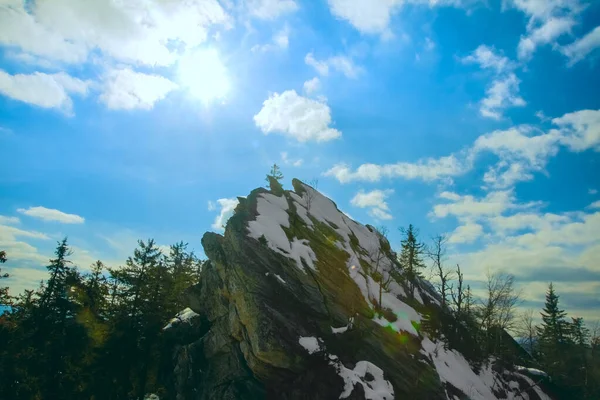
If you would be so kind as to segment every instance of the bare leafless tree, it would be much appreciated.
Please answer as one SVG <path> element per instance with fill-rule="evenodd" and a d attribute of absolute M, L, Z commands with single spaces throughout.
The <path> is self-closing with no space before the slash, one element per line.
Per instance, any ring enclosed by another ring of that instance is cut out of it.
<path fill-rule="evenodd" d="M 310 209 L 318 188 L 318 178 L 314 178 L 310 180 L 308 184 L 314 190 L 307 189 L 305 192 L 307 211 L 310 212 Z"/>
<path fill-rule="evenodd" d="M 387 290 L 392 278 L 390 271 L 387 271 L 387 276 L 385 276 L 385 272 L 383 269 L 383 262 L 387 256 L 382 247 L 382 241 L 387 239 L 388 229 L 384 225 L 379 227 L 375 228 L 378 239 L 376 243 L 374 243 L 369 251 L 369 258 L 373 261 L 374 265 L 372 276 L 379 284 L 379 297 L 378 301 L 379 307 L 382 307 L 382 299 L 383 289 Z"/>
<path fill-rule="evenodd" d="M 482 300 L 478 311 L 480 322 L 480 326 L 486 334 L 487 346 L 488 350 L 495 353 L 499 348 L 501 338 L 500 336 L 502 331 L 513 330 L 515 326 L 516 307 L 520 302 L 521 291 L 516 290 L 514 282 L 514 276 L 510 274 L 499 272 L 493 273 L 488 269 L 486 276 L 487 278 L 486 285 L 487 297 Z"/>
<path fill-rule="evenodd" d="M 531 353 L 533 352 L 533 346 L 536 341 L 537 337 L 537 327 L 534 321 L 535 310 L 531 309 L 528 309 L 520 313 L 514 328 L 515 332 L 519 338 L 520 343 Z"/>
<path fill-rule="evenodd" d="M 427 254 L 433 263 L 432 268 L 432 275 L 437 281 L 436 286 L 442 298 L 442 308 L 447 304 L 448 294 L 449 289 L 448 285 L 449 281 L 453 279 L 453 271 L 445 267 L 444 263 L 446 251 L 446 245 L 448 238 L 442 234 L 432 237 L 432 245 L 428 247 Z"/>
<path fill-rule="evenodd" d="M 481 316 L 482 327 L 488 329 L 494 326 L 507 330 L 514 327 L 516 306 L 520 303 L 521 292 L 515 288 L 513 275 L 499 272 L 491 273 L 488 269 L 486 286 L 487 298 L 482 301 Z"/>
<path fill-rule="evenodd" d="M 463 308 L 465 299 L 464 276 L 460 269 L 460 265 L 457 264 L 456 274 L 457 278 L 457 285 L 456 289 L 452 283 L 449 288 L 450 295 L 452 299 L 452 302 L 456 309 L 456 313 L 460 315 L 464 310 Z"/>

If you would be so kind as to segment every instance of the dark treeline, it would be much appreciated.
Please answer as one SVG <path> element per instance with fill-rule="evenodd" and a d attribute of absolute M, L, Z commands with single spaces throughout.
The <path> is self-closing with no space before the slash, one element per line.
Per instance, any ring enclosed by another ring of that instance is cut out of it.
<path fill-rule="evenodd" d="M 47 266 L 49 277 L 35 290 L 26 290 L 13 298 L 5 287 L 0 293 L 2 305 L 7 309 L 0 318 L 0 399 L 142 399 L 147 392 L 161 393 L 161 375 L 171 362 L 171 354 L 166 354 L 162 328 L 183 306 L 179 297 L 186 288 L 196 283 L 203 263 L 182 242 L 171 246 L 168 254 L 163 254 L 152 240 L 142 241 L 122 267 L 113 269 L 106 267 L 98 260 L 87 273 L 82 273 L 69 260 L 71 252 L 65 239 L 57 245 L 54 257 Z M 2 262 L 11 255 L 2 253 Z"/>

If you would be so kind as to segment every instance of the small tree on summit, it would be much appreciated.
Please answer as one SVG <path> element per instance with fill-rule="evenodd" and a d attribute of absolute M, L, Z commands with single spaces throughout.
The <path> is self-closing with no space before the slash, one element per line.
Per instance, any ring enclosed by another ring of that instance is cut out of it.
<path fill-rule="evenodd" d="M 271 177 L 278 181 L 280 184 L 281 182 L 281 181 L 284 177 L 281 171 L 279 166 L 277 164 L 273 164 L 271 168 L 270 173 L 268 174 L 266 179 L 267 183 L 270 183 L 269 177 Z"/>
<path fill-rule="evenodd" d="M 274 194 L 278 195 L 283 192 L 283 187 L 282 189 L 281 181 L 284 177 L 278 165 L 274 163 L 268 175 L 267 173 L 266 179 L 269 188 Z"/>

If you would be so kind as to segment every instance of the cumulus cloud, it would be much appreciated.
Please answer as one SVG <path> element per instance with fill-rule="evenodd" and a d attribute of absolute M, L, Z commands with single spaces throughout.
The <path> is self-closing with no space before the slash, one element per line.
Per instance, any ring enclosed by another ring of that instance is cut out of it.
<path fill-rule="evenodd" d="M 123 62 L 150 65 L 171 65 L 176 59 L 176 50 L 169 47 L 168 43 L 177 42 L 188 48 L 194 47 L 205 41 L 212 26 L 227 26 L 231 19 L 217 0 L 193 0 L 185 2 L 167 2 L 156 0 L 145 2 L 116 2 L 108 0 L 100 0 L 89 2 L 74 2 L 67 0 L 44 0 L 28 3 L 18 0 L 8 0 L 0 10 L 0 43 L 18 48 L 24 53 L 66 63 L 80 63 L 86 61 L 91 51 L 98 50 L 104 55 Z"/>
<path fill-rule="evenodd" d="M 0 215 L 0 224 L 3 225 L 12 225 L 19 224 L 20 222 L 19 218 L 15 217 L 8 216 L 4 216 Z"/>
<path fill-rule="evenodd" d="M 561 142 L 571 150 L 577 152 L 592 149 L 596 151 L 600 151 L 600 109 L 598 110 L 582 110 L 575 112 L 566 114 L 559 118 L 552 119 L 552 122 L 559 127 L 560 131 Z"/>
<path fill-rule="evenodd" d="M 10 98 L 23 102 L 44 108 L 56 109 L 68 115 L 72 114 L 73 103 L 70 95 L 73 94 L 82 96 L 86 96 L 90 85 L 90 81 L 84 81 L 70 76 L 64 73 L 49 74 L 38 72 L 31 74 L 20 74 L 12 75 L 0 70 L 0 93 Z"/>
<path fill-rule="evenodd" d="M 369 208 L 368 214 L 376 219 L 383 220 L 389 220 L 394 218 L 389 212 L 389 207 L 386 200 L 393 192 L 392 188 L 387 190 L 375 190 L 368 192 L 360 191 L 351 199 L 350 203 L 354 206 L 361 208 Z"/>
<path fill-rule="evenodd" d="M 283 15 L 294 12 L 298 9 L 298 6 L 294 0 L 248 0 L 247 5 L 248 9 L 253 16 L 260 19 L 271 20 L 275 19 Z"/>
<path fill-rule="evenodd" d="M 318 77 L 314 77 L 314 78 L 304 82 L 303 87 L 305 93 L 309 95 L 319 90 L 320 86 L 320 81 Z"/>
<path fill-rule="evenodd" d="M 504 130 L 499 130 L 480 136 L 475 142 L 472 148 L 473 153 L 490 152 L 499 157 L 499 162 L 489 168 L 484 177 L 484 182 L 495 188 L 504 188 L 513 186 L 516 182 L 533 180 L 533 172 L 543 171 L 549 158 L 557 154 L 559 150 L 559 143 L 561 136 L 559 131 L 553 130 L 546 134 L 534 135 L 535 131 L 525 125 Z"/>
<path fill-rule="evenodd" d="M 562 48 L 563 53 L 570 58 L 569 65 L 573 65 L 585 58 L 589 54 L 598 48 L 600 48 L 600 26 L 598 26 L 581 38 Z"/>
<path fill-rule="evenodd" d="M 514 198 L 512 191 L 496 191 L 488 193 L 483 199 L 478 199 L 471 195 L 462 195 L 452 192 L 444 192 L 440 193 L 439 198 L 448 201 L 434 206 L 431 215 L 437 218 L 443 218 L 449 216 L 453 216 L 459 219 L 471 221 L 476 217 L 497 215 L 512 207 Z"/>
<path fill-rule="evenodd" d="M 522 107 L 526 105 L 525 101 L 519 94 L 519 87 L 520 81 L 513 72 L 505 76 L 496 78 L 486 90 L 486 96 L 481 102 L 480 112 L 482 116 L 498 120 L 502 117 L 502 111 L 507 108 L 512 107 Z"/>
<path fill-rule="evenodd" d="M 290 31 L 289 26 L 286 26 L 274 34 L 270 43 L 268 43 L 261 45 L 256 45 L 251 48 L 251 51 L 256 52 L 266 52 L 280 50 L 284 50 L 288 48 L 289 44 L 289 37 Z"/>
<path fill-rule="evenodd" d="M 346 183 L 354 181 L 363 181 L 376 182 L 385 177 L 390 178 L 401 177 L 405 179 L 420 179 L 426 181 L 433 181 L 442 179 L 446 179 L 463 174 L 470 168 L 468 160 L 460 160 L 455 155 L 451 155 L 435 159 L 433 158 L 422 159 L 414 163 L 404 162 L 393 164 L 377 165 L 379 164 L 364 164 L 358 167 L 356 171 L 352 171 L 350 167 L 345 164 L 337 164 L 323 174 L 329 176 L 335 177 L 340 183 Z"/>
<path fill-rule="evenodd" d="M 556 41 L 565 34 L 570 33 L 578 18 L 577 17 L 585 8 L 579 0 L 556 0 L 540 1 L 518 0 L 508 0 L 504 4 L 517 9 L 524 13 L 528 18 L 528 23 L 526 29 L 526 34 L 521 37 L 518 47 L 518 55 L 521 60 L 528 60 L 539 46 L 550 44 L 559 49 Z"/>
<path fill-rule="evenodd" d="M 329 7 L 332 14 L 336 17 L 346 21 L 363 34 L 380 34 L 385 38 L 392 35 L 389 27 L 391 18 L 396 13 L 397 13 L 406 2 L 402 0 L 328 0 Z M 470 1 L 454 0 L 409 0 L 411 4 L 431 7 L 440 6 L 460 6 Z"/>
<path fill-rule="evenodd" d="M 454 244 L 465 243 L 472 243 L 483 235 L 483 227 L 479 223 L 468 222 L 464 224 L 457 227 L 451 234 L 448 239 L 448 243 Z"/>
<path fill-rule="evenodd" d="M 18 212 L 27 216 L 40 219 L 44 221 L 58 222 L 66 224 L 80 224 L 84 223 L 85 219 L 78 215 L 65 213 L 59 210 L 55 209 L 51 209 L 40 206 L 35 207 L 30 207 L 26 209 L 21 208 L 17 209 Z"/>
<path fill-rule="evenodd" d="M 100 99 L 109 109 L 121 109 L 125 110 L 140 109 L 148 110 L 153 108 L 154 104 L 166 97 L 168 93 L 177 88 L 177 85 L 171 81 L 159 75 L 153 75 L 136 72 L 129 68 L 110 70 L 106 77 Z"/>
<path fill-rule="evenodd" d="M 499 120 L 502 116 L 504 110 L 510 107 L 521 107 L 526 105 L 525 101 L 519 94 L 519 87 L 520 81 L 513 71 L 516 66 L 508 58 L 497 53 L 495 49 L 484 45 L 480 45 L 468 56 L 462 58 L 462 62 L 468 64 L 477 64 L 480 68 L 494 71 L 494 77 L 491 83 L 486 89 L 486 96 L 481 100 L 480 107 L 480 114 L 484 117 Z"/>
<path fill-rule="evenodd" d="M 432 208 L 431 215 L 440 218 L 455 218 L 459 225 L 451 232 L 449 242 L 459 246 L 453 248 L 449 256 L 449 263 L 459 263 L 467 280 L 475 283 L 484 279 L 484 273 L 488 268 L 493 271 L 503 271 L 514 274 L 518 282 L 527 282 L 527 301 L 541 301 L 549 280 L 556 282 L 558 293 L 580 292 L 591 297 L 599 289 L 597 260 L 600 255 L 600 212 L 598 208 L 588 207 L 585 211 L 552 213 L 543 211 L 544 205 L 538 202 L 528 203 L 518 202 L 512 191 L 499 191 L 479 196 L 475 196 L 449 192 L 440 193 L 438 202 Z M 473 251 L 461 251 L 460 244 L 469 244 L 476 241 L 482 245 Z M 585 312 L 584 305 L 570 312 Z"/>
<path fill-rule="evenodd" d="M 497 54 L 495 49 L 484 45 L 480 45 L 474 50 L 472 54 L 462 58 L 462 62 L 468 64 L 476 64 L 485 69 L 494 69 L 498 74 L 513 68 L 513 64 L 507 57 Z"/>
<path fill-rule="evenodd" d="M 308 53 L 305 57 L 305 63 L 308 65 L 313 67 L 320 75 L 325 76 L 329 75 L 330 70 L 338 71 L 348 78 L 357 78 L 362 71 L 362 68 L 354 64 L 351 58 L 341 55 L 334 56 L 321 61 L 317 60 L 312 53 Z"/>
<path fill-rule="evenodd" d="M 237 206 L 239 202 L 237 198 L 223 198 L 216 201 L 216 205 L 221 207 L 219 214 L 215 218 L 214 223 L 210 226 L 214 229 L 218 231 L 223 231 L 225 225 L 229 218 L 233 215 L 234 211 Z"/>
<path fill-rule="evenodd" d="M 573 19 L 569 17 L 563 18 L 550 18 L 544 22 L 541 26 L 534 28 L 526 35 L 521 37 L 518 46 L 518 57 L 525 60 L 531 58 L 536 48 L 542 45 L 552 43 L 561 36 L 570 32 L 575 23 Z"/>
<path fill-rule="evenodd" d="M 588 206 L 588 208 L 595 209 L 600 209 L 600 200 L 596 201 L 592 203 Z"/>
<path fill-rule="evenodd" d="M 587 150 L 600 151 L 600 110 L 579 110 L 551 120 L 555 127 L 544 131 L 523 125 L 503 130 L 496 130 L 479 136 L 471 146 L 457 153 L 435 159 L 423 159 L 413 163 L 407 162 L 400 162 L 393 164 L 362 164 L 355 170 L 343 163 L 335 165 L 322 175 L 336 178 L 341 184 L 356 181 L 377 182 L 384 178 L 420 179 L 426 182 L 441 181 L 450 182 L 453 177 L 461 176 L 472 170 L 475 163 L 481 155 L 490 154 L 497 156 L 498 161 L 489 167 L 483 177 L 487 189 L 505 189 L 513 187 L 516 183 L 533 179 L 535 173 L 544 172 L 549 159 L 553 157 L 563 148 L 576 152 Z"/>
<path fill-rule="evenodd" d="M 37 248 L 23 240 L 33 241 L 38 240 L 47 240 L 51 239 L 46 234 L 35 231 L 22 229 L 11 226 L 17 223 L 18 219 L 14 217 L 2 217 L 0 220 L 0 248 L 7 253 L 9 260 L 8 267 L 3 272 L 10 272 L 11 276 L 11 289 L 15 290 L 16 283 L 15 282 L 16 278 L 13 273 L 22 268 L 18 268 L 11 270 L 10 267 L 14 261 L 20 261 L 24 260 L 39 263 L 47 262 L 48 258 L 39 254 Z"/>
<path fill-rule="evenodd" d="M 264 101 L 262 109 L 254 117 L 255 124 L 264 134 L 277 133 L 293 138 L 300 142 L 316 141 L 320 142 L 332 140 L 341 137 L 342 133 L 338 130 L 330 127 L 331 121 L 331 111 L 328 105 L 324 102 L 311 99 L 298 95 L 295 90 L 290 90 L 280 93 L 271 94 L 268 99 Z"/>

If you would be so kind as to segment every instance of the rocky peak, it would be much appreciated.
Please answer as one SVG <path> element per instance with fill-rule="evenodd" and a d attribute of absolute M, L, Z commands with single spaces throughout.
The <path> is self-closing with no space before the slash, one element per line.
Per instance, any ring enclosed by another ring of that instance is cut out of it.
<path fill-rule="evenodd" d="M 440 306 L 439 297 L 428 282 L 421 280 L 408 286 L 389 243 L 373 226 L 359 224 L 339 210 L 334 202 L 303 182 L 293 180 L 294 191 L 285 191 L 275 182 L 270 183 L 272 190 L 256 189 L 246 198 L 241 199 L 223 234 L 205 233 L 202 243 L 209 261 L 202 272 L 201 283 L 186 292 L 193 317 L 173 326 L 171 330 L 178 341 L 172 389 L 178 399 L 378 399 L 435 399 L 458 398 L 485 399 L 523 399 L 548 398 L 538 388 L 525 390 L 531 383 L 526 376 L 493 367 L 493 362 L 485 363 L 475 372 L 465 357 L 429 336 L 423 328 L 431 312 Z"/>

